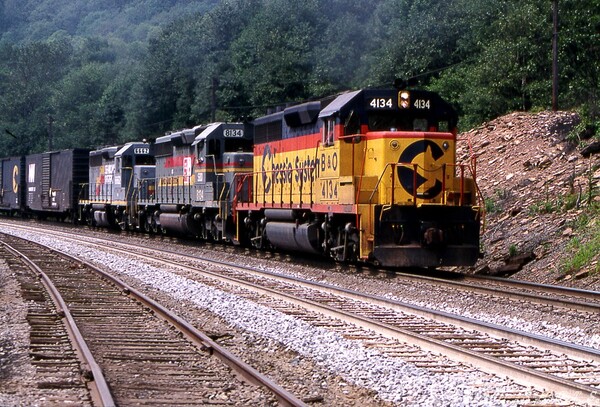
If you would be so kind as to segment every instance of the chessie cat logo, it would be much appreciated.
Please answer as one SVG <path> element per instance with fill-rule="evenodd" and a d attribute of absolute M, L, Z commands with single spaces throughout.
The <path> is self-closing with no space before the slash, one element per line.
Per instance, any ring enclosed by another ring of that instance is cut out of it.
<path fill-rule="evenodd" d="M 19 168 L 16 164 L 13 168 L 13 180 L 12 178 L 13 184 L 13 192 L 16 194 L 18 192 L 19 184 Z"/>

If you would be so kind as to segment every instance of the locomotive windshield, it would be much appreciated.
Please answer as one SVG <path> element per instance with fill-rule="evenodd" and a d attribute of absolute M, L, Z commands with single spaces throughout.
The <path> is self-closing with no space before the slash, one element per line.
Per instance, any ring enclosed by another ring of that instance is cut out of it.
<path fill-rule="evenodd" d="M 413 114 L 408 114 L 409 112 L 405 114 L 400 114 L 396 112 L 380 112 L 371 112 L 368 117 L 368 125 L 370 131 L 422 131 L 451 132 L 448 121 L 436 121 L 432 118 L 425 116 L 418 117 Z"/>
<path fill-rule="evenodd" d="M 154 156 L 148 155 L 136 155 L 135 159 L 136 165 L 154 165 L 156 164 Z"/>
<path fill-rule="evenodd" d="M 238 151 L 251 152 L 253 151 L 253 144 L 252 140 L 241 138 L 225 138 L 225 152 L 234 152 Z"/>

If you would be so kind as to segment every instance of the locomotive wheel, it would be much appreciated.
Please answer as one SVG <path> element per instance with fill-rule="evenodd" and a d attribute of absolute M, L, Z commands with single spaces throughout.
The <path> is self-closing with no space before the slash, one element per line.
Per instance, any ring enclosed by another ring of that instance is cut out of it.
<path fill-rule="evenodd" d="M 87 216 L 85 220 L 86 224 L 90 227 L 95 227 L 95 223 L 94 219 L 93 212 L 91 212 L 90 211 L 89 216 Z"/>
<path fill-rule="evenodd" d="M 337 228 L 337 230 L 331 239 L 334 243 L 330 250 L 330 257 L 334 259 L 337 262 L 352 262 L 357 260 L 357 247 L 359 247 L 359 243 L 356 234 L 348 226 L 344 228 Z"/>
<path fill-rule="evenodd" d="M 128 218 L 127 214 L 123 213 L 121 217 L 121 221 L 119 222 L 119 226 L 122 231 L 126 231 L 129 230 Z"/>
<path fill-rule="evenodd" d="M 215 242 L 220 240 L 220 234 L 216 226 L 214 225 L 212 225 L 211 228 L 211 232 L 212 240 L 215 241 Z"/>

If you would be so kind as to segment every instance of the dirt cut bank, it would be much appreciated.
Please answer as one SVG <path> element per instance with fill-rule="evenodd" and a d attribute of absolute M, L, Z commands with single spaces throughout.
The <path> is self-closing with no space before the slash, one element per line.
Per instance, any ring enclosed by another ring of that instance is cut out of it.
<path fill-rule="evenodd" d="M 496 119 L 461 135 L 457 160 L 468 160 L 470 152 L 478 157 L 476 168 L 478 184 L 485 202 L 486 212 L 482 242 L 483 258 L 467 272 L 475 273 L 510 276 L 520 279 L 553 284 L 571 285 L 591 289 L 600 289 L 599 254 L 594 248 L 600 232 L 595 219 L 600 212 L 595 207 L 599 206 L 600 154 L 591 154 L 584 148 L 593 143 L 585 140 L 577 145 L 571 136 L 580 122 L 578 114 L 570 112 L 543 112 L 539 113 L 513 113 Z"/>

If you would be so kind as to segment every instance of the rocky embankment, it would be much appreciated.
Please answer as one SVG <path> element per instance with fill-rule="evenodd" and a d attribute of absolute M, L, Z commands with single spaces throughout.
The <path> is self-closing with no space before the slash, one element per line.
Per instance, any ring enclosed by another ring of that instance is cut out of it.
<path fill-rule="evenodd" d="M 594 238 L 600 240 L 600 226 L 596 226 L 599 210 L 591 211 L 591 205 L 600 205 L 600 153 L 589 153 L 595 145 L 590 139 L 574 144 L 572 135 L 580 121 L 579 115 L 571 112 L 542 112 L 538 113 L 515 113 L 496 119 L 468 132 L 461 134 L 457 159 L 465 161 L 473 154 L 478 158 L 476 168 L 478 184 L 487 209 L 482 240 L 483 258 L 468 272 L 505 276 L 545 283 L 577 286 L 600 290 L 600 254 L 592 248 Z M 573 267 L 572 260 L 577 254 L 576 244 L 591 246 L 592 253 L 583 257 L 587 259 L 583 266 Z"/>

